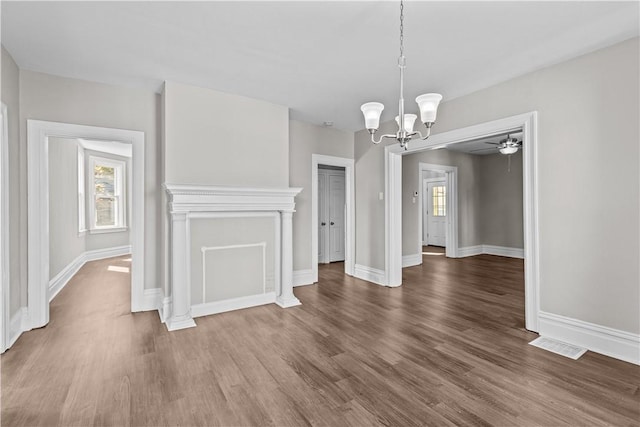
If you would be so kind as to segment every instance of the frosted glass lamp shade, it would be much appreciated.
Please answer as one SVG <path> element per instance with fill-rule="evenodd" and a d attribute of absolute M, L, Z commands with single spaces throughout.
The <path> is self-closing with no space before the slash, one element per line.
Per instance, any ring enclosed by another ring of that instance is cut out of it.
<path fill-rule="evenodd" d="M 374 102 L 370 102 L 362 105 L 361 110 L 364 116 L 365 122 L 365 128 L 370 130 L 373 129 L 377 130 L 379 127 L 380 117 L 384 107 L 383 103 Z"/>
<path fill-rule="evenodd" d="M 417 115 L 413 114 L 405 114 L 404 117 L 404 130 L 408 133 L 413 133 L 414 124 L 416 119 L 417 119 Z M 399 126 L 400 126 L 399 117 L 400 116 L 396 116 L 395 120 L 398 125 Z"/>
<path fill-rule="evenodd" d="M 442 99 L 442 95 L 435 93 L 427 93 L 429 94 L 424 94 L 417 97 L 416 101 L 418 104 L 421 116 L 421 121 L 424 123 L 434 123 L 436 120 L 437 109 L 439 104 Z"/>
<path fill-rule="evenodd" d="M 518 151 L 518 147 L 514 146 L 507 146 L 499 149 L 500 153 L 507 155 L 516 153 Z"/>

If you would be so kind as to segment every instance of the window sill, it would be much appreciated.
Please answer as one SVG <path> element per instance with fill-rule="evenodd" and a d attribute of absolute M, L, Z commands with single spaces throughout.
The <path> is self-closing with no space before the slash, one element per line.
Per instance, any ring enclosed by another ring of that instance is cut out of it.
<path fill-rule="evenodd" d="M 111 228 L 105 228 L 93 229 L 89 230 L 90 235 L 91 234 L 99 234 L 112 233 L 116 233 L 128 231 L 128 227 L 115 227 Z"/>
<path fill-rule="evenodd" d="M 82 230 L 78 232 L 78 237 L 82 237 L 86 235 L 87 231 L 88 230 Z"/>

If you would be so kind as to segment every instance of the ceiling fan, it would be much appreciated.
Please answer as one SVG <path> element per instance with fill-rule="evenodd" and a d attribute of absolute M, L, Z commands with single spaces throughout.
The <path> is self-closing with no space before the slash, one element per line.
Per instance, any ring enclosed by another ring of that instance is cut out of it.
<path fill-rule="evenodd" d="M 508 134 L 506 138 L 501 140 L 498 142 L 484 142 L 487 144 L 496 145 L 500 153 L 503 154 L 508 155 L 516 153 L 522 146 L 522 141 L 512 137 Z"/>

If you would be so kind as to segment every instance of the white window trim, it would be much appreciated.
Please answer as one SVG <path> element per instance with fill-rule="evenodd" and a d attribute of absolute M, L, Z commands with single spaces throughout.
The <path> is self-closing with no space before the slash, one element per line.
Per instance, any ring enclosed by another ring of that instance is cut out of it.
<path fill-rule="evenodd" d="M 78 236 L 84 236 L 87 230 L 86 223 L 86 194 L 85 151 L 80 145 L 78 145 L 77 156 L 77 160 L 78 196 Z"/>
<path fill-rule="evenodd" d="M 92 234 L 127 231 L 126 214 L 127 210 L 126 191 L 126 162 L 124 161 L 96 156 L 89 156 L 89 171 L 88 200 L 90 201 L 89 216 L 89 232 Z M 95 226 L 95 178 L 94 171 L 96 164 L 113 167 L 115 171 L 115 180 L 114 191 L 115 195 L 119 200 L 116 224 L 113 226 Z"/>

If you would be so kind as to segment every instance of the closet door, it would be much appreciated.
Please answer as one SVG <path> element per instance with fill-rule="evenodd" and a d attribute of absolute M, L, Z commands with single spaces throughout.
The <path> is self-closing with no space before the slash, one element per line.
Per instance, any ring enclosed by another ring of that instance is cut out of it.
<path fill-rule="evenodd" d="M 344 261 L 345 257 L 345 179 L 344 172 L 337 174 L 331 174 L 329 177 L 329 231 L 330 235 L 329 254 L 329 262 Z"/>
<path fill-rule="evenodd" d="M 328 263 L 327 250 L 327 243 L 329 239 L 328 231 L 329 229 L 327 217 L 328 205 L 327 201 L 328 199 L 328 189 L 327 182 L 328 176 L 324 170 L 318 170 L 318 263 Z"/>

